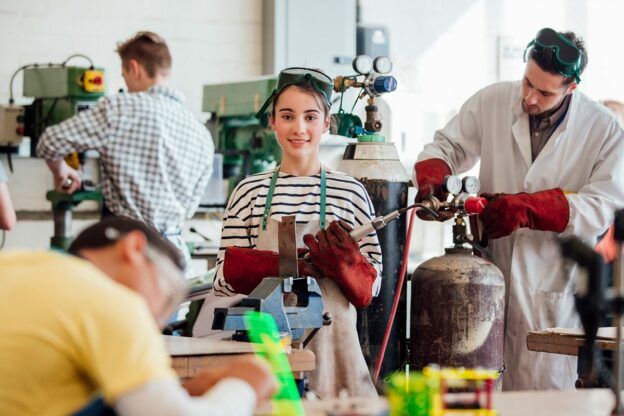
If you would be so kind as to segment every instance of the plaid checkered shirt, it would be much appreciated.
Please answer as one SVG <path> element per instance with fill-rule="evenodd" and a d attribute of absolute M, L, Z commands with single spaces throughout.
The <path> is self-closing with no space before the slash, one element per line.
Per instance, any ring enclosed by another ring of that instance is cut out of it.
<path fill-rule="evenodd" d="M 191 217 L 197 209 L 211 174 L 214 148 L 210 133 L 183 104 L 183 96 L 172 89 L 162 86 L 155 86 L 143 93 L 122 93 L 102 99 L 93 107 L 57 125 L 47 128 L 41 137 L 37 147 L 37 155 L 47 160 L 59 160 L 69 153 L 96 149 L 100 155 L 101 179 L 105 205 L 113 214 L 130 216 L 152 225 L 163 233 L 174 234 L 179 232 L 184 220 Z"/>

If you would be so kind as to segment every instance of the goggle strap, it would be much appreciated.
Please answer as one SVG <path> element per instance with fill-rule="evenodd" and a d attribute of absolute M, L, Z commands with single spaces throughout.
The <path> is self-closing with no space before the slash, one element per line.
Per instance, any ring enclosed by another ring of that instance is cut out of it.
<path fill-rule="evenodd" d="M 581 59 L 579 56 L 578 62 L 572 66 L 573 70 L 573 73 L 568 75 L 559 70 L 558 71 L 562 76 L 569 77 L 574 76 L 576 83 L 579 84 L 581 80 L 579 73 L 578 73 L 581 61 Z M 544 46 L 541 43 L 537 42 L 537 39 L 532 39 L 534 40 L 530 41 L 525 49 L 523 58 L 526 63 L 527 61 L 527 55 L 531 47 L 538 46 L 542 48 L 549 48 L 553 49 L 552 47 Z M 556 55 L 556 59 L 562 62 L 558 57 Z"/>
<path fill-rule="evenodd" d="M 270 95 L 266 100 L 260 109 L 255 115 L 255 118 L 261 120 L 266 111 L 271 103 L 273 98 L 277 92 L 277 89 L 273 89 L 272 93 Z"/>

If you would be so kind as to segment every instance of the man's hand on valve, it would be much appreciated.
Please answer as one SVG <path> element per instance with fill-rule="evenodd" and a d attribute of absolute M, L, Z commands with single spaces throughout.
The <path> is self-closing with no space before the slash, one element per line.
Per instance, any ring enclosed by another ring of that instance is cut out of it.
<path fill-rule="evenodd" d="M 414 168 L 415 172 L 415 176 L 418 186 L 418 192 L 415 199 L 416 204 L 433 196 L 442 202 L 446 201 L 448 197 L 448 193 L 444 191 L 443 185 L 443 181 L 445 177 L 452 174 L 451 170 L 447 163 L 441 159 L 429 159 L 416 163 Z M 438 212 L 438 218 L 435 218 L 422 209 L 417 212 L 418 217 L 427 221 L 431 221 L 435 220 L 443 222 L 453 217 L 453 214 L 449 212 Z"/>
<path fill-rule="evenodd" d="M 488 204 L 479 217 L 483 224 L 484 230 L 490 240 L 507 236 L 519 228 L 527 228 L 535 230 L 550 231 L 560 233 L 564 231 L 569 221 L 569 205 L 566 197 L 561 189 L 556 188 L 548 190 L 531 193 L 505 194 L 482 194 L 481 196 L 488 200 Z"/>
<path fill-rule="evenodd" d="M 369 305 L 372 300 L 372 287 L 378 272 L 361 253 L 358 243 L 353 240 L 349 234 L 352 228 L 347 224 L 341 221 L 333 221 L 326 230 L 321 230 L 314 236 L 308 234 L 303 237 L 304 243 L 309 247 L 309 255 L 313 265 L 320 271 L 323 276 L 332 280 L 339 286 L 349 301 L 356 307 L 364 307 Z"/>
<path fill-rule="evenodd" d="M 225 253 L 223 269 L 224 280 L 238 293 L 243 294 L 250 294 L 262 280 L 266 277 L 279 275 L 279 254 L 273 251 L 234 247 L 227 247 Z M 303 276 L 322 277 L 321 272 L 311 263 L 302 258 L 308 250 L 302 249 L 298 249 L 298 272 L 299 276 Z"/>

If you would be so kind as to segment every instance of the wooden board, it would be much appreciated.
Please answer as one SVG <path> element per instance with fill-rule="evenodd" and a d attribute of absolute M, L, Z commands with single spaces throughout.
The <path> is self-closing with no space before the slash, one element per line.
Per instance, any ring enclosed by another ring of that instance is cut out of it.
<path fill-rule="evenodd" d="M 537 332 L 529 332 L 526 339 L 527 347 L 530 351 L 553 353 L 576 356 L 578 353 L 578 348 L 583 345 L 585 340 L 582 331 L 576 330 L 556 328 Z M 616 343 L 614 339 L 615 328 L 601 328 L 599 332 L 600 336 L 596 342 L 596 346 L 600 349 L 614 350 Z"/>
<path fill-rule="evenodd" d="M 226 365 L 241 356 L 250 356 L 254 355 L 252 343 L 239 342 L 212 338 L 195 338 L 164 336 L 167 349 L 172 358 L 172 365 L 180 378 L 190 378 L 209 368 Z M 287 354 L 291 368 L 296 378 L 301 378 L 304 372 L 312 371 L 316 368 L 314 352 L 308 350 L 292 349 Z"/>
<path fill-rule="evenodd" d="M 231 354 L 249 354 L 254 352 L 252 343 L 210 338 L 194 338 L 174 336 L 164 336 L 167 350 L 172 357 L 179 356 L 208 355 Z"/>

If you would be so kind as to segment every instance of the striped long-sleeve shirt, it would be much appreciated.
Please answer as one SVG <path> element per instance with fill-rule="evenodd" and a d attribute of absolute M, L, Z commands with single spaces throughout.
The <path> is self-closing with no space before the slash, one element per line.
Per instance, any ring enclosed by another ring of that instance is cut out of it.
<path fill-rule="evenodd" d="M 223 296 L 231 296 L 236 292 L 225 282 L 222 269 L 226 247 L 232 246 L 251 248 L 256 248 L 258 233 L 261 228 L 266 199 L 274 170 L 249 177 L 240 182 L 231 196 L 225 213 L 214 284 L 215 294 Z M 280 172 L 271 203 L 270 217 L 277 219 L 289 215 L 296 215 L 296 223 L 306 223 L 320 219 L 320 174 L 312 176 L 294 176 Z M 335 220 L 341 220 L 355 227 L 370 221 L 374 216 L 374 210 L 369 196 L 362 184 L 346 174 L 331 170 L 326 170 L 326 225 Z M 378 294 L 381 282 L 382 256 L 377 234 L 373 232 L 360 240 L 359 245 L 362 253 L 378 272 L 373 287 L 373 296 Z"/>

